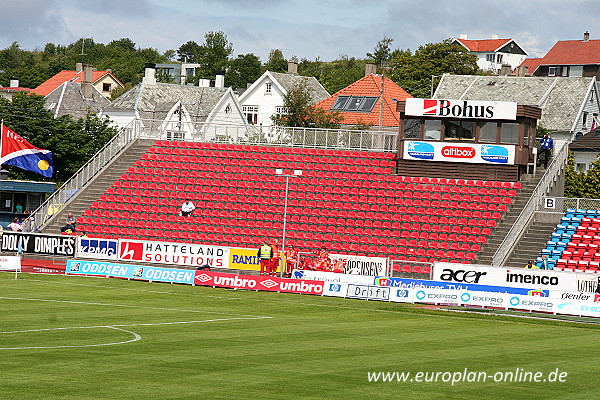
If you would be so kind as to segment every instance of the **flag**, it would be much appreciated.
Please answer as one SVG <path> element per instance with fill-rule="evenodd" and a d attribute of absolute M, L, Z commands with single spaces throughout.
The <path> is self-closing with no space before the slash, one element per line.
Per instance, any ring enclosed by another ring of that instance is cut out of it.
<path fill-rule="evenodd" d="M 53 173 L 53 166 L 52 153 L 48 150 L 39 149 L 31 144 L 6 126 L 2 125 L 1 140 L 0 164 L 12 165 L 22 169 L 34 172 L 47 177 L 52 177 Z"/>

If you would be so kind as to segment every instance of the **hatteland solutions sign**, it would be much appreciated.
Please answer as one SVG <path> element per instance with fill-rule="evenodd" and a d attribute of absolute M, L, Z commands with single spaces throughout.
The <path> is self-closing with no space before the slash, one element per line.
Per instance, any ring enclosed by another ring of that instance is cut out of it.
<path fill-rule="evenodd" d="M 463 100 L 434 99 L 406 98 L 405 116 L 414 116 L 449 118 L 485 119 L 489 120 L 516 120 L 517 106 L 517 102 L 489 101 Z"/>

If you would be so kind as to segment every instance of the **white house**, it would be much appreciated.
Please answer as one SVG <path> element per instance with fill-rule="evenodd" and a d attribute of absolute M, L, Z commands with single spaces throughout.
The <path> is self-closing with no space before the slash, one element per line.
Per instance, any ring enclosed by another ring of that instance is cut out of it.
<path fill-rule="evenodd" d="M 116 99 L 102 110 L 101 115 L 107 116 L 120 128 L 127 127 L 133 120 L 139 120 L 143 127 L 152 132 L 158 137 L 166 139 L 191 139 L 205 141 L 221 136 L 245 134 L 247 125 L 239 103 L 232 89 L 223 87 L 223 76 L 217 76 L 216 87 L 209 87 L 209 80 L 200 80 L 200 86 L 160 83 L 156 81 L 154 68 L 146 68 L 146 73 L 142 82 Z"/>
<path fill-rule="evenodd" d="M 242 106 L 243 113 L 247 122 L 254 125 L 267 126 L 272 126 L 271 116 L 283 113 L 284 98 L 288 92 L 297 85 L 304 83 L 311 89 L 312 95 L 312 99 L 311 104 L 315 104 L 320 101 L 330 96 L 323 86 L 318 82 L 316 78 L 296 75 L 297 65 L 294 61 L 288 64 L 288 73 L 280 73 L 267 71 L 243 92 L 239 97 L 239 101 Z"/>
<path fill-rule="evenodd" d="M 476 55 L 479 69 L 497 74 L 500 72 L 503 65 L 509 65 L 511 71 L 517 68 L 527 57 L 527 53 L 512 39 L 499 39 L 497 35 L 492 35 L 492 39 L 476 40 L 469 40 L 464 34 L 452 41 L 461 45 L 467 49 L 470 53 Z"/>

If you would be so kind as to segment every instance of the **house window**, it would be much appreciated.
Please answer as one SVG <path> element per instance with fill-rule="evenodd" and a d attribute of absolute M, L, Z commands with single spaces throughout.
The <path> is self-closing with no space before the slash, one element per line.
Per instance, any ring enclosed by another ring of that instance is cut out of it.
<path fill-rule="evenodd" d="M 272 92 L 272 83 L 266 83 L 265 86 L 265 94 L 271 94 Z"/>
<path fill-rule="evenodd" d="M 577 172 L 583 173 L 587 172 L 587 164 L 585 163 L 576 163 L 576 167 L 575 168 Z"/>
<path fill-rule="evenodd" d="M 548 76 L 556 76 L 559 68 L 557 67 L 549 67 L 548 74 Z"/>
<path fill-rule="evenodd" d="M 497 54 L 496 57 L 496 61 L 499 63 L 501 63 L 503 58 L 503 55 L 501 54 Z"/>
<path fill-rule="evenodd" d="M 588 117 L 588 112 L 583 112 L 582 125 L 583 127 L 587 129 Z"/>
<path fill-rule="evenodd" d="M 424 138 L 427 140 L 441 140 L 441 128 L 442 124 L 441 120 L 432 120 L 426 119 L 424 123 Z"/>
<path fill-rule="evenodd" d="M 258 122 L 258 106 L 242 106 L 242 111 L 247 122 L 253 124 L 257 124 Z"/>
<path fill-rule="evenodd" d="M 111 90 L 111 84 L 109 83 L 103 83 L 102 88 L 103 92 L 110 92 Z"/>
<path fill-rule="evenodd" d="M 403 133 L 405 139 L 420 139 L 420 126 L 421 120 L 414 118 L 407 118 L 403 120 Z"/>
<path fill-rule="evenodd" d="M 519 133 L 519 123 L 501 123 L 501 142 L 511 144 L 518 144 L 519 137 L 518 133 Z"/>
<path fill-rule="evenodd" d="M 340 95 L 335 101 L 330 110 L 349 112 L 347 111 L 367 112 L 371 112 L 374 106 L 377 101 L 378 97 L 362 96 L 356 96 Z"/>
<path fill-rule="evenodd" d="M 569 67 L 567 66 L 563 67 L 562 68 L 562 76 L 569 76 Z"/>
<path fill-rule="evenodd" d="M 529 144 L 530 126 L 531 125 L 527 122 L 526 122 L 522 124 L 524 128 L 523 131 L 523 145 L 526 146 Z"/>
<path fill-rule="evenodd" d="M 228 105 L 226 106 L 224 111 L 225 111 L 226 114 L 229 114 L 231 111 L 231 106 L 230 104 L 226 104 Z"/>
<path fill-rule="evenodd" d="M 289 114 L 289 108 L 287 107 L 281 106 L 277 106 L 276 109 L 276 113 L 281 115 L 282 114 Z"/>
<path fill-rule="evenodd" d="M 480 127 L 479 140 L 480 142 L 495 143 L 497 140 L 497 129 L 498 125 L 497 122 L 482 122 Z"/>
<path fill-rule="evenodd" d="M 475 126 L 476 125 L 474 121 L 450 120 L 445 122 L 445 130 L 444 137 L 447 139 L 472 140 L 474 140 Z"/>
<path fill-rule="evenodd" d="M 495 62 L 495 54 L 486 54 L 486 61 L 491 62 Z"/>

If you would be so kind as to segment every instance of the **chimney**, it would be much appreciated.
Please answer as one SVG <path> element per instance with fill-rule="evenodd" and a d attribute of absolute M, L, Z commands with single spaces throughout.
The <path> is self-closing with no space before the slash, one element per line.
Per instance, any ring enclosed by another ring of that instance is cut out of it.
<path fill-rule="evenodd" d="M 82 68 L 84 68 L 84 76 L 82 86 L 82 90 L 84 99 L 92 99 L 93 95 L 92 80 L 92 66 L 90 65 L 86 65 Z"/>
<path fill-rule="evenodd" d="M 502 64 L 502 65 L 500 69 L 500 73 L 498 74 L 505 76 L 510 75 L 510 74 L 512 70 L 510 65 L 508 64 Z"/>
<path fill-rule="evenodd" d="M 17 78 L 13 77 L 10 80 L 10 86 L 8 87 L 14 88 L 19 87 L 19 80 Z"/>
<path fill-rule="evenodd" d="M 76 73 L 79 73 L 83 71 L 83 64 L 81 63 L 76 63 L 75 70 Z"/>
<path fill-rule="evenodd" d="M 225 71 L 218 71 L 216 72 L 215 81 L 215 88 L 224 88 L 224 83 Z"/>
<path fill-rule="evenodd" d="M 371 62 L 367 62 L 365 66 L 365 76 L 367 76 L 371 74 L 376 74 L 376 70 L 377 66 L 376 63 Z"/>
<path fill-rule="evenodd" d="M 210 79 L 206 79 L 202 78 L 204 79 L 199 79 L 199 87 L 210 87 Z"/>
<path fill-rule="evenodd" d="M 144 85 L 156 85 L 157 81 L 156 82 L 156 77 L 155 75 L 156 71 L 155 69 L 156 65 L 152 63 L 146 63 L 145 66 L 145 73 L 144 77 L 142 81 Z"/>
<path fill-rule="evenodd" d="M 287 73 L 290 74 L 297 75 L 298 73 L 298 65 L 296 60 L 292 59 L 288 61 L 288 69 Z"/>
<path fill-rule="evenodd" d="M 518 77 L 524 77 L 527 75 L 528 71 L 528 66 L 518 66 L 517 69 L 516 73 Z"/>
<path fill-rule="evenodd" d="M 468 35 L 466 34 L 460 34 L 459 37 L 459 39 L 466 40 L 468 39 Z"/>
<path fill-rule="evenodd" d="M 590 35 L 589 31 L 585 31 L 587 32 L 584 32 L 583 38 L 583 42 L 588 42 L 590 37 Z"/>
<path fill-rule="evenodd" d="M 492 34 L 491 37 L 492 40 L 497 40 L 499 38 L 498 34 Z"/>

